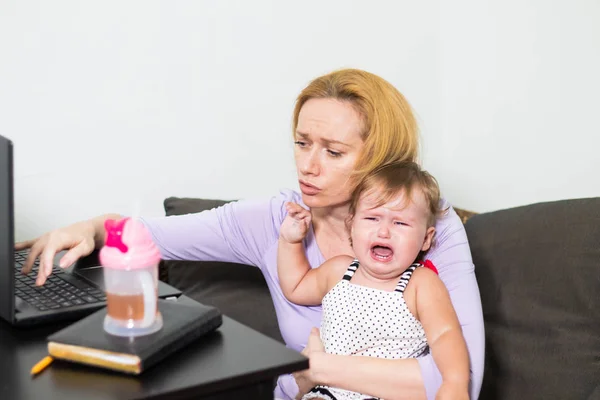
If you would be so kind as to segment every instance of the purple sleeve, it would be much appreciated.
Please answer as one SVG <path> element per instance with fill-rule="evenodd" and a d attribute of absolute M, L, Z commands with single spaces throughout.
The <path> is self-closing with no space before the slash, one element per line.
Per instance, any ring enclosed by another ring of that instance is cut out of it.
<path fill-rule="evenodd" d="M 274 400 L 280 400 L 295 399 L 298 394 L 299 390 L 298 386 L 292 374 L 278 376 L 280 377 L 278 379 L 277 385 L 274 391 Z"/>
<path fill-rule="evenodd" d="M 229 203 L 217 208 L 193 214 L 155 218 L 140 218 L 150 231 L 163 259 L 171 260 L 175 259 L 197 261 L 222 261 L 261 266 L 264 252 L 277 238 L 283 215 L 283 206 L 285 201 L 292 200 L 293 192 L 282 190 L 281 194 L 270 199 L 254 200 L 246 200 Z"/>
<path fill-rule="evenodd" d="M 469 353 L 471 374 L 470 389 L 470 399 L 477 399 L 482 385 L 484 364 L 485 338 L 481 301 L 466 233 L 462 222 L 454 210 L 446 202 L 445 207 L 450 207 L 446 215 L 438 220 L 434 245 L 426 256 L 438 269 L 439 275 L 449 292 L 451 300 L 456 312 L 463 331 Z M 424 381 L 428 399 L 434 399 L 437 391 L 442 384 L 442 377 L 431 355 L 427 355 L 418 359 Z"/>

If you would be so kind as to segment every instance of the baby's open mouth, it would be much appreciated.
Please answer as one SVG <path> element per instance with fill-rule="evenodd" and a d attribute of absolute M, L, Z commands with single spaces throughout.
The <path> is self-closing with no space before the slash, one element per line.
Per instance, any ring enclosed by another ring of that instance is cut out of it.
<path fill-rule="evenodd" d="M 371 248 L 371 254 L 374 259 L 380 261 L 384 261 L 382 262 L 388 261 L 392 258 L 393 254 L 393 250 L 389 247 L 381 245 L 376 245 Z"/>

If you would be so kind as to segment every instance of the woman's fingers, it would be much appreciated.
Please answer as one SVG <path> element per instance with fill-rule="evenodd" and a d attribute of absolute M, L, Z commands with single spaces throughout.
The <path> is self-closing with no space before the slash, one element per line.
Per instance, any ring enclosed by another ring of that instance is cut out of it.
<path fill-rule="evenodd" d="M 60 259 L 60 265 L 65 268 L 77 261 L 80 257 L 88 255 L 94 250 L 94 234 L 93 229 L 93 225 L 88 222 L 81 222 L 45 234 L 38 239 L 22 242 L 16 245 L 16 249 L 21 249 L 30 248 L 29 254 L 23 266 L 22 272 L 26 274 L 31 272 L 32 268 L 37 258 L 39 261 L 39 267 L 36 282 L 37 285 L 43 285 L 49 275 L 51 275 L 54 264 L 54 260 L 58 252 L 65 250 L 70 250 Z"/>
<path fill-rule="evenodd" d="M 71 248 L 67 255 L 70 253 L 72 258 L 74 254 L 83 253 L 87 247 L 85 241 L 79 243 L 75 242 L 71 242 L 62 235 L 58 234 L 49 237 L 39 257 L 40 265 L 38 272 L 38 276 L 36 281 L 36 285 L 40 286 L 44 284 L 46 280 L 52 273 L 54 265 L 54 260 L 58 252 Z M 87 254 L 88 254 L 92 251 L 90 250 Z M 71 264 L 63 266 L 66 267 Z"/>
<path fill-rule="evenodd" d="M 62 268 L 66 268 L 75 263 L 79 259 L 90 254 L 93 249 L 90 249 L 88 245 L 84 241 L 68 251 L 59 261 L 59 266 Z"/>
<path fill-rule="evenodd" d="M 16 243 L 15 244 L 15 250 L 19 251 L 22 250 L 31 248 L 36 242 L 39 239 L 33 239 L 25 241 Z"/>
<path fill-rule="evenodd" d="M 22 269 L 22 274 L 26 274 L 30 273 L 34 263 L 37 258 L 41 253 L 43 249 L 43 245 L 39 239 L 35 243 L 30 246 L 30 250 Z"/>
<path fill-rule="evenodd" d="M 54 258 L 57 252 L 56 247 L 48 243 L 42 252 L 40 256 L 40 266 L 38 270 L 38 276 L 36 281 L 36 285 L 40 286 L 44 284 L 47 278 L 52 272 Z"/>
<path fill-rule="evenodd" d="M 309 352 L 308 347 L 306 347 L 302 349 L 301 354 L 306 357 L 310 356 L 309 355 Z"/>
<path fill-rule="evenodd" d="M 326 350 L 324 350 L 324 346 L 320 337 L 320 331 L 318 328 L 314 327 L 311 330 L 308 340 L 307 347 L 309 350 L 309 352 L 318 351 L 322 352 Z"/>

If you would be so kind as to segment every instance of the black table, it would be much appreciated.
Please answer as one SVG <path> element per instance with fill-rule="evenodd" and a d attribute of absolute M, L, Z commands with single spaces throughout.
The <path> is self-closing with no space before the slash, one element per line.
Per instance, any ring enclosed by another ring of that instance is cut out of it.
<path fill-rule="evenodd" d="M 65 324 L 26 329 L 16 329 L 0 319 L 0 399 L 57 399 L 61 400 L 139 399 L 272 399 L 276 376 L 308 368 L 308 361 L 304 356 L 265 336 L 225 316 L 219 329 L 167 358 L 137 377 L 56 360 L 48 368 L 35 378 L 30 377 L 30 368 L 47 354 L 46 336 L 66 326 Z M 178 302 L 194 301 L 182 295 Z"/>

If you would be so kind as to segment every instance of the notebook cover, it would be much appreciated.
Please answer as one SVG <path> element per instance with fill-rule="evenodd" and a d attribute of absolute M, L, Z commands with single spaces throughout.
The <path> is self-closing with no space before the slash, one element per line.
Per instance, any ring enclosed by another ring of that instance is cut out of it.
<path fill-rule="evenodd" d="M 48 342 L 70 345 L 138 356 L 142 360 L 141 367 L 142 371 L 152 366 L 164 358 L 204 335 L 218 328 L 222 323 L 222 315 L 217 308 L 199 303 L 193 304 L 181 304 L 176 301 L 158 299 L 158 307 L 163 317 L 163 326 L 161 330 L 150 335 L 137 337 L 133 340 L 126 337 L 113 336 L 105 332 L 103 328 L 103 323 L 106 312 L 106 307 L 79 321 L 47 337 Z"/>

